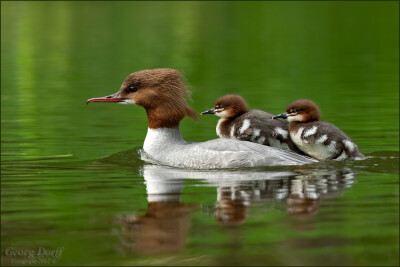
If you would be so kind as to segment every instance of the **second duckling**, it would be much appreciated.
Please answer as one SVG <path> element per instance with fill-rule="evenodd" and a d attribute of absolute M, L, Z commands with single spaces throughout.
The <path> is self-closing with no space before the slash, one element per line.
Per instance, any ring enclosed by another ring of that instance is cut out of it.
<path fill-rule="evenodd" d="M 281 120 L 272 120 L 273 114 L 259 110 L 249 110 L 246 102 L 240 95 L 226 95 L 218 99 L 217 99 L 213 108 L 203 112 L 200 114 L 213 114 L 221 118 L 218 122 L 216 129 L 217 135 L 221 138 L 230 138 L 253 142 L 282 149 L 283 150 L 295 152 L 300 154 L 304 154 L 299 150 L 290 138 L 288 128 L 288 122 Z"/>

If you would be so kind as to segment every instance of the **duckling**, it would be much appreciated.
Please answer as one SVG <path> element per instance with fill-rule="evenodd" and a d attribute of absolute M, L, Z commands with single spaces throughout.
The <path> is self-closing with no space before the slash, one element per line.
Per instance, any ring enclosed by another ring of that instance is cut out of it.
<path fill-rule="evenodd" d="M 286 118 L 289 122 L 289 132 L 291 138 L 298 148 L 308 155 L 319 160 L 342 160 L 348 158 L 362 159 L 364 156 L 359 150 L 356 144 L 347 135 L 334 125 L 327 122 L 319 121 L 320 113 L 318 106 L 313 101 L 306 99 L 300 99 L 289 104 L 286 109 L 286 112 L 273 117 L 274 119 L 281 118 Z"/>
<path fill-rule="evenodd" d="M 230 138 L 240 140 L 253 142 L 268 146 L 275 147 L 284 150 L 303 154 L 301 150 L 300 151 L 289 137 L 288 128 L 288 123 L 283 120 L 272 120 L 273 114 L 260 110 L 249 110 L 246 102 L 240 95 L 226 95 L 216 100 L 214 108 L 208 110 L 201 113 L 202 115 L 207 114 L 213 114 L 221 118 L 218 122 L 216 129 L 217 135 L 221 138 Z"/>

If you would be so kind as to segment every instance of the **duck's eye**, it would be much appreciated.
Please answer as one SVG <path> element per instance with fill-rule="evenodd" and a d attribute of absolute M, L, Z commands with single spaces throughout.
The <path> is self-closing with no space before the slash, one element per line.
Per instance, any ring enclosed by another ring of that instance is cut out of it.
<path fill-rule="evenodd" d="M 292 109 L 291 108 L 290 113 L 296 113 L 296 109 Z"/>
<path fill-rule="evenodd" d="M 129 93 L 132 93 L 137 91 L 138 90 L 135 86 L 131 85 L 130 85 L 127 90 Z"/>

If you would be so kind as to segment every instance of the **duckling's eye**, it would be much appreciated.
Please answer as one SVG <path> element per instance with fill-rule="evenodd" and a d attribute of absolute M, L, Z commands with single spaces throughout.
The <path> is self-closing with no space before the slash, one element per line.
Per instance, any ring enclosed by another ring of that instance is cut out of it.
<path fill-rule="evenodd" d="M 127 90 L 129 93 L 132 93 L 137 91 L 138 90 L 135 86 L 131 85 L 130 85 Z"/>

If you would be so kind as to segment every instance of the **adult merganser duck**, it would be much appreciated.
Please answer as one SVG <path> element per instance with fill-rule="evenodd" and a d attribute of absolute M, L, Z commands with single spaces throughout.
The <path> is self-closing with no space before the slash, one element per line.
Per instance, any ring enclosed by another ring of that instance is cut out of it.
<path fill-rule="evenodd" d="M 204 169 L 227 168 L 286 165 L 298 165 L 315 162 L 315 161 L 293 153 L 254 143 L 244 141 L 225 139 L 216 139 L 205 142 L 195 143 L 184 142 L 179 129 L 179 123 L 186 116 L 198 120 L 198 114 L 185 102 L 185 98 L 189 98 L 190 93 L 186 88 L 183 78 L 177 70 L 171 69 L 155 69 L 140 71 L 130 74 L 125 80 L 117 93 L 108 96 L 88 99 L 87 102 L 107 102 L 139 105 L 145 108 L 148 119 L 148 129 L 143 148 L 144 152 L 142 156 L 144 160 L 170 166 L 187 168 Z"/>
<path fill-rule="evenodd" d="M 260 144 L 274 147 L 289 151 L 303 154 L 301 150 L 299 150 L 290 138 L 288 130 L 288 123 L 285 121 L 272 119 L 273 114 L 260 110 L 249 110 L 246 102 L 240 95 L 226 95 L 218 99 L 217 99 L 213 108 L 203 112 L 200 114 L 213 114 L 221 118 L 218 122 L 216 129 L 217 135 L 221 138 L 232 138 L 240 140 L 255 142 Z"/>
<path fill-rule="evenodd" d="M 320 113 L 316 104 L 310 100 L 304 99 L 300 99 L 289 104 L 286 109 L 286 112 L 273 117 L 274 118 L 286 118 L 289 122 L 289 128 L 290 136 L 294 143 L 305 153 L 319 160 L 332 160 L 330 159 L 341 160 L 347 158 L 364 158 L 363 154 L 360 153 L 357 146 L 347 135 L 334 125 L 326 122 L 319 121 Z"/>

